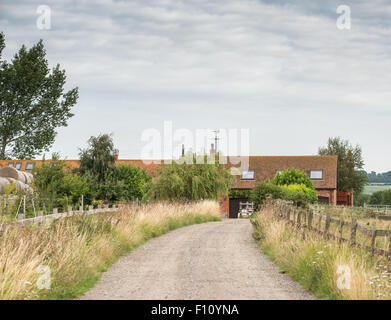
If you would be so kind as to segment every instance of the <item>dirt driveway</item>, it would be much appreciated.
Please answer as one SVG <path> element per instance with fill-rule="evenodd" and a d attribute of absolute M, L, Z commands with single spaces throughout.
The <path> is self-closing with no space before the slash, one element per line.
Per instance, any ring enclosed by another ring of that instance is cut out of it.
<path fill-rule="evenodd" d="M 279 272 L 278 268 L 263 255 L 252 237 L 252 226 L 248 220 L 226 220 L 222 222 L 215 222 L 191 226 L 179 229 L 157 238 L 151 240 L 128 255 L 124 256 L 105 273 L 95 287 L 88 291 L 81 299 L 204 299 L 208 300 L 219 299 L 235 300 L 248 299 L 315 299 L 312 295 L 304 291 L 301 286 Z"/>

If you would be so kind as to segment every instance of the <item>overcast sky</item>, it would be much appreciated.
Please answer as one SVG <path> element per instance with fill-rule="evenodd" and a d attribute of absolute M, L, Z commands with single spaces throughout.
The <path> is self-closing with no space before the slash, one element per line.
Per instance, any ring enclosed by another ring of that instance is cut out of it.
<path fill-rule="evenodd" d="M 362 146 L 367 170 L 384 171 L 391 170 L 391 104 L 391 0 L 354 1 L 314 0 L 298 1 L 222 0 L 140 0 L 129 1 L 93 0 L 32 1 L 0 0 L 0 30 L 4 31 L 6 38 L 5 58 L 9 59 L 22 44 L 30 46 L 42 38 L 47 49 L 48 60 L 52 64 L 60 63 L 67 72 L 69 88 L 79 86 L 80 98 L 68 127 L 60 129 L 52 151 L 58 151 L 69 159 L 78 157 L 78 147 L 84 147 L 89 136 L 113 131 L 116 146 L 120 151 L 120 158 L 138 158 L 145 143 L 140 140 L 143 130 L 153 128 L 163 131 L 163 120 L 173 121 L 174 129 L 221 128 L 248 128 L 250 132 L 250 154 L 255 155 L 316 155 L 318 147 L 326 144 L 329 136 L 340 136 Z M 36 25 L 38 5 L 47 4 L 51 9 L 51 30 L 39 30 Z M 338 16 L 336 10 L 339 5 L 349 5 L 351 10 L 351 29 L 339 30 L 336 24 Z"/>

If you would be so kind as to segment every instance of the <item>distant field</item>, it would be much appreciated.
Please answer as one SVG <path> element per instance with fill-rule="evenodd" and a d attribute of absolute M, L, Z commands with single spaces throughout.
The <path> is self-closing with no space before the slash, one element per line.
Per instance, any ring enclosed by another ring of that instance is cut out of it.
<path fill-rule="evenodd" d="M 391 185 L 369 185 L 365 186 L 363 194 L 368 194 L 370 195 L 374 193 L 375 192 L 384 190 L 391 189 Z"/>

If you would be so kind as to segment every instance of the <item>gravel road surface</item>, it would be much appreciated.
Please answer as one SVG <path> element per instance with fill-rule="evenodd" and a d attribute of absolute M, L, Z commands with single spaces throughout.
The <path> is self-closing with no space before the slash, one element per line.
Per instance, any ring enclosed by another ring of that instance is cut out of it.
<path fill-rule="evenodd" d="M 160 237 L 151 240 L 127 255 L 122 257 L 103 274 L 99 282 L 80 299 L 172 299 L 189 300 L 193 299 L 212 300 L 273 299 L 315 299 L 312 295 L 303 290 L 299 284 L 293 281 L 287 276 L 280 273 L 278 268 L 262 253 L 252 237 L 252 224 L 247 220 L 237 219 L 220 222 L 216 222 L 194 225 L 178 229 Z"/>

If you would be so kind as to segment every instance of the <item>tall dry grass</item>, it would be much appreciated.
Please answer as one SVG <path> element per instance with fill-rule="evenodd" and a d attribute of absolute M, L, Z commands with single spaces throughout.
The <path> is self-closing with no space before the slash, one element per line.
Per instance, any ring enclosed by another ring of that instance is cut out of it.
<path fill-rule="evenodd" d="M 38 226 L 11 228 L 6 228 L 0 236 L 0 299 L 66 299 L 78 296 L 94 284 L 104 270 L 121 256 L 153 237 L 157 236 L 176 228 L 195 223 L 219 220 L 220 216 L 218 203 L 211 201 L 202 202 L 185 204 L 177 203 L 157 203 L 144 205 L 137 207 L 128 206 L 122 207 L 118 213 L 107 213 L 85 216 L 75 216 Z M 40 281 L 39 266 L 50 266 L 51 276 L 51 289 L 38 289 L 37 283 Z"/>
<path fill-rule="evenodd" d="M 288 274 L 295 280 L 301 283 L 303 287 L 310 291 L 320 298 L 325 299 L 353 299 L 357 300 L 382 299 L 391 299 L 391 279 L 389 266 L 383 257 L 373 256 L 364 250 L 353 248 L 347 244 L 325 239 L 321 236 L 311 231 L 295 228 L 287 221 L 277 216 L 278 208 L 269 203 L 263 207 L 253 221 L 255 226 L 254 235 L 264 252 L 280 267 L 281 271 Z M 346 281 L 339 285 L 343 279 L 349 279 L 349 286 Z"/>

